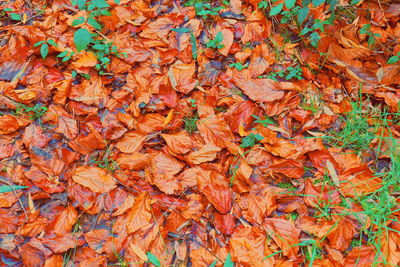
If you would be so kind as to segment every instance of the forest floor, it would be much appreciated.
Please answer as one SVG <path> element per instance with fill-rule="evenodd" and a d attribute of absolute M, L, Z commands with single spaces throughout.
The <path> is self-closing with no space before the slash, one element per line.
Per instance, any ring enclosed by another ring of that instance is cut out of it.
<path fill-rule="evenodd" d="M 215 1 L 193 0 L 71 0 L 17 0 L 0 2 L 0 266 L 7 266 L 253 266 L 400 266 L 400 5 L 397 1 L 331 0 L 225 0 Z"/>

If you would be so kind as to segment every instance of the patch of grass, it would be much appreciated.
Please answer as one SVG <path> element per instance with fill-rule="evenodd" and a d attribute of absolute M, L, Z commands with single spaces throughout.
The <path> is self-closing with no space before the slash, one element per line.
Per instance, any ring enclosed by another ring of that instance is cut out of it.
<path fill-rule="evenodd" d="M 265 138 L 259 134 L 250 133 L 250 134 L 242 139 L 242 144 L 239 146 L 242 148 L 246 148 L 250 147 L 251 148 L 259 141 L 263 140 Z"/>
<path fill-rule="evenodd" d="M 362 151 L 369 149 L 371 141 L 376 137 L 377 131 L 380 125 L 371 126 L 369 122 L 370 120 L 367 115 L 365 110 L 363 110 L 363 105 L 361 101 L 351 103 L 353 109 L 345 116 L 340 118 L 343 126 L 341 131 L 335 133 L 334 131 L 332 136 L 328 137 L 330 144 L 334 146 L 349 148 L 357 152 Z"/>
<path fill-rule="evenodd" d="M 63 258 L 63 262 L 62 267 L 73 266 L 74 266 L 75 257 L 76 255 L 76 251 L 77 247 L 75 245 L 75 247 L 70 249 L 64 253 Z M 72 233 L 78 233 L 82 231 L 81 221 L 80 220 L 78 216 L 78 219 L 75 224 L 72 230 Z"/>
<path fill-rule="evenodd" d="M 90 163 L 96 165 L 97 167 L 105 169 L 112 173 L 114 173 L 119 167 L 117 163 L 114 159 L 110 158 L 110 154 L 111 154 L 109 150 L 106 150 L 100 160 L 94 160 Z"/>
<path fill-rule="evenodd" d="M 33 121 L 37 121 L 41 122 L 41 119 L 45 114 L 48 110 L 49 109 L 45 106 L 41 104 L 35 104 L 34 106 L 30 106 L 23 104 L 18 104 L 14 113 L 14 115 L 19 116 L 25 116 L 29 119 Z"/>
<path fill-rule="evenodd" d="M 302 96 L 302 101 L 300 105 L 301 108 L 305 110 L 311 111 L 314 115 L 315 114 L 321 110 L 321 100 L 317 94 L 311 94 L 309 95 L 311 96 L 307 97 Z"/>
<path fill-rule="evenodd" d="M 199 116 L 196 112 L 194 115 L 189 117 L 185 117 L 183 118 L 184 124 L 184 129 L 190 134 L 191 134 L 198 130 L 197 125 L 197 121 L 199 120 Z"/>
<path fill-rule="evenodd" d="M 372 266 L 376 266 L 380 264 L 388 264 L 382 249 L 391 231 L 398 231 L 390 227 L 391 222 L 400 222 L 395 215 L 400 210 L 400 206 L 397 200 L 400 189 L 400 159 L 399 140 L 394 137 L 391 130 L 391 126 L 397 122 L 400 117 L 399 113 L 395 114 L 367 105 L 368 101 L 362 102 L 359 97 L 359 100 L 352 103 L 352 111 L 342 118 L 342 129 L 337 132 L 331 132 L 331 136 L 327 138 L 328 142 L 332 145 L 350 149 L 357 153 L 370 149 L 374 149 L 376 154 L 376 164 L 379 157 L 384 155 L 390 159 L 390 168 L 374 174 L 382 180 L 379 188 L 368 194 L 359 194 L 350 200 L 348 197 L 344 204 L 349 209 L 353 206 L 352 202 L 360 205 L 364 210 L 360 212 L 344 212 L 338 215 L 353 215 L 359 222 L 361 226 L 358 242 L 353 240 L 352 247 L 363 244 L 371 245 L 376 252 Z M 387 151 L 383 151 L 382 147 L 388 147 Z M 366 218 L 368 218 L 369 226 L 366 226 Z"/>

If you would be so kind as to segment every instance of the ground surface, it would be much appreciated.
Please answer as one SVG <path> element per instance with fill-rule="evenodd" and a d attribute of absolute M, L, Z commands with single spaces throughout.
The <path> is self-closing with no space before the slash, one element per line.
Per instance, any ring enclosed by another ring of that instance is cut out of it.
<path fill-rule="evenodd" d="M 235 0 L 218 2 L 121 0 L 61 1 L 1 1 L 0 27 L 0 266 L 136 266 L 367 266 L 378 265 L 397 266 L 400 262 L 400 230 L 398 196 L 400 192 L 399 118 L 400 46 L 400 5 L 394 1 L 285 1 Z"/>

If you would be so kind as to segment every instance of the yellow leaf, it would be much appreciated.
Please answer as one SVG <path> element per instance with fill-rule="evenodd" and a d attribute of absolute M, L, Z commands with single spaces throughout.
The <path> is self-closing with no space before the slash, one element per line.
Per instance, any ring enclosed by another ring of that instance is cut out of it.
<path fill-rule="evenodd" d="M 129 248 L 141 259 L 146 262 L 147 260 L 148 262 L 148 258 L 147 256 L 143 250 L 137 246 L 135 244 L 131 243 Z"/>
<path fill-rule="evenodd" d="M 327 161 L 326 166 L 330 175 L 332 179 L 332 180 L 337 187 L 340 187 L 340 181 L 337 174 L 335 169 L 334 168 L 333 164 L 329 161 Z"/>
<path fill-rule="evenodd" d="M 171 109 L 168 114 L 167 117 L 166 117 L 164 122 L 163 125 L 164 126 L 168 125 L 171 120 L 172 120 L 173 116 L 174 109 Z"/>
<path fill-rule="evenodd" d="M 239 135 L 242 137 L 247 135 L 247 133 L 244 129 L 244 127 L 242 123 L 240 123 L 239 128 Z"/>

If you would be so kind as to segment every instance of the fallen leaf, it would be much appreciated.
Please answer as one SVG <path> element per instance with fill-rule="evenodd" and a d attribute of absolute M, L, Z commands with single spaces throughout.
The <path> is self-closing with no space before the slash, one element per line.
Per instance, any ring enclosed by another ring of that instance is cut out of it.
<path fill-rule="evenodd" d="M 72 175 L 73 180 L 77 183 L 82 185 L 88 188 L 92 191 L 98 193 L 105 193 L 111 190 L 116 187 L 116 182 L 114 178 L 106 170 L 96 167 L 84 166 L 80 166 L 75 169 Z"/>

